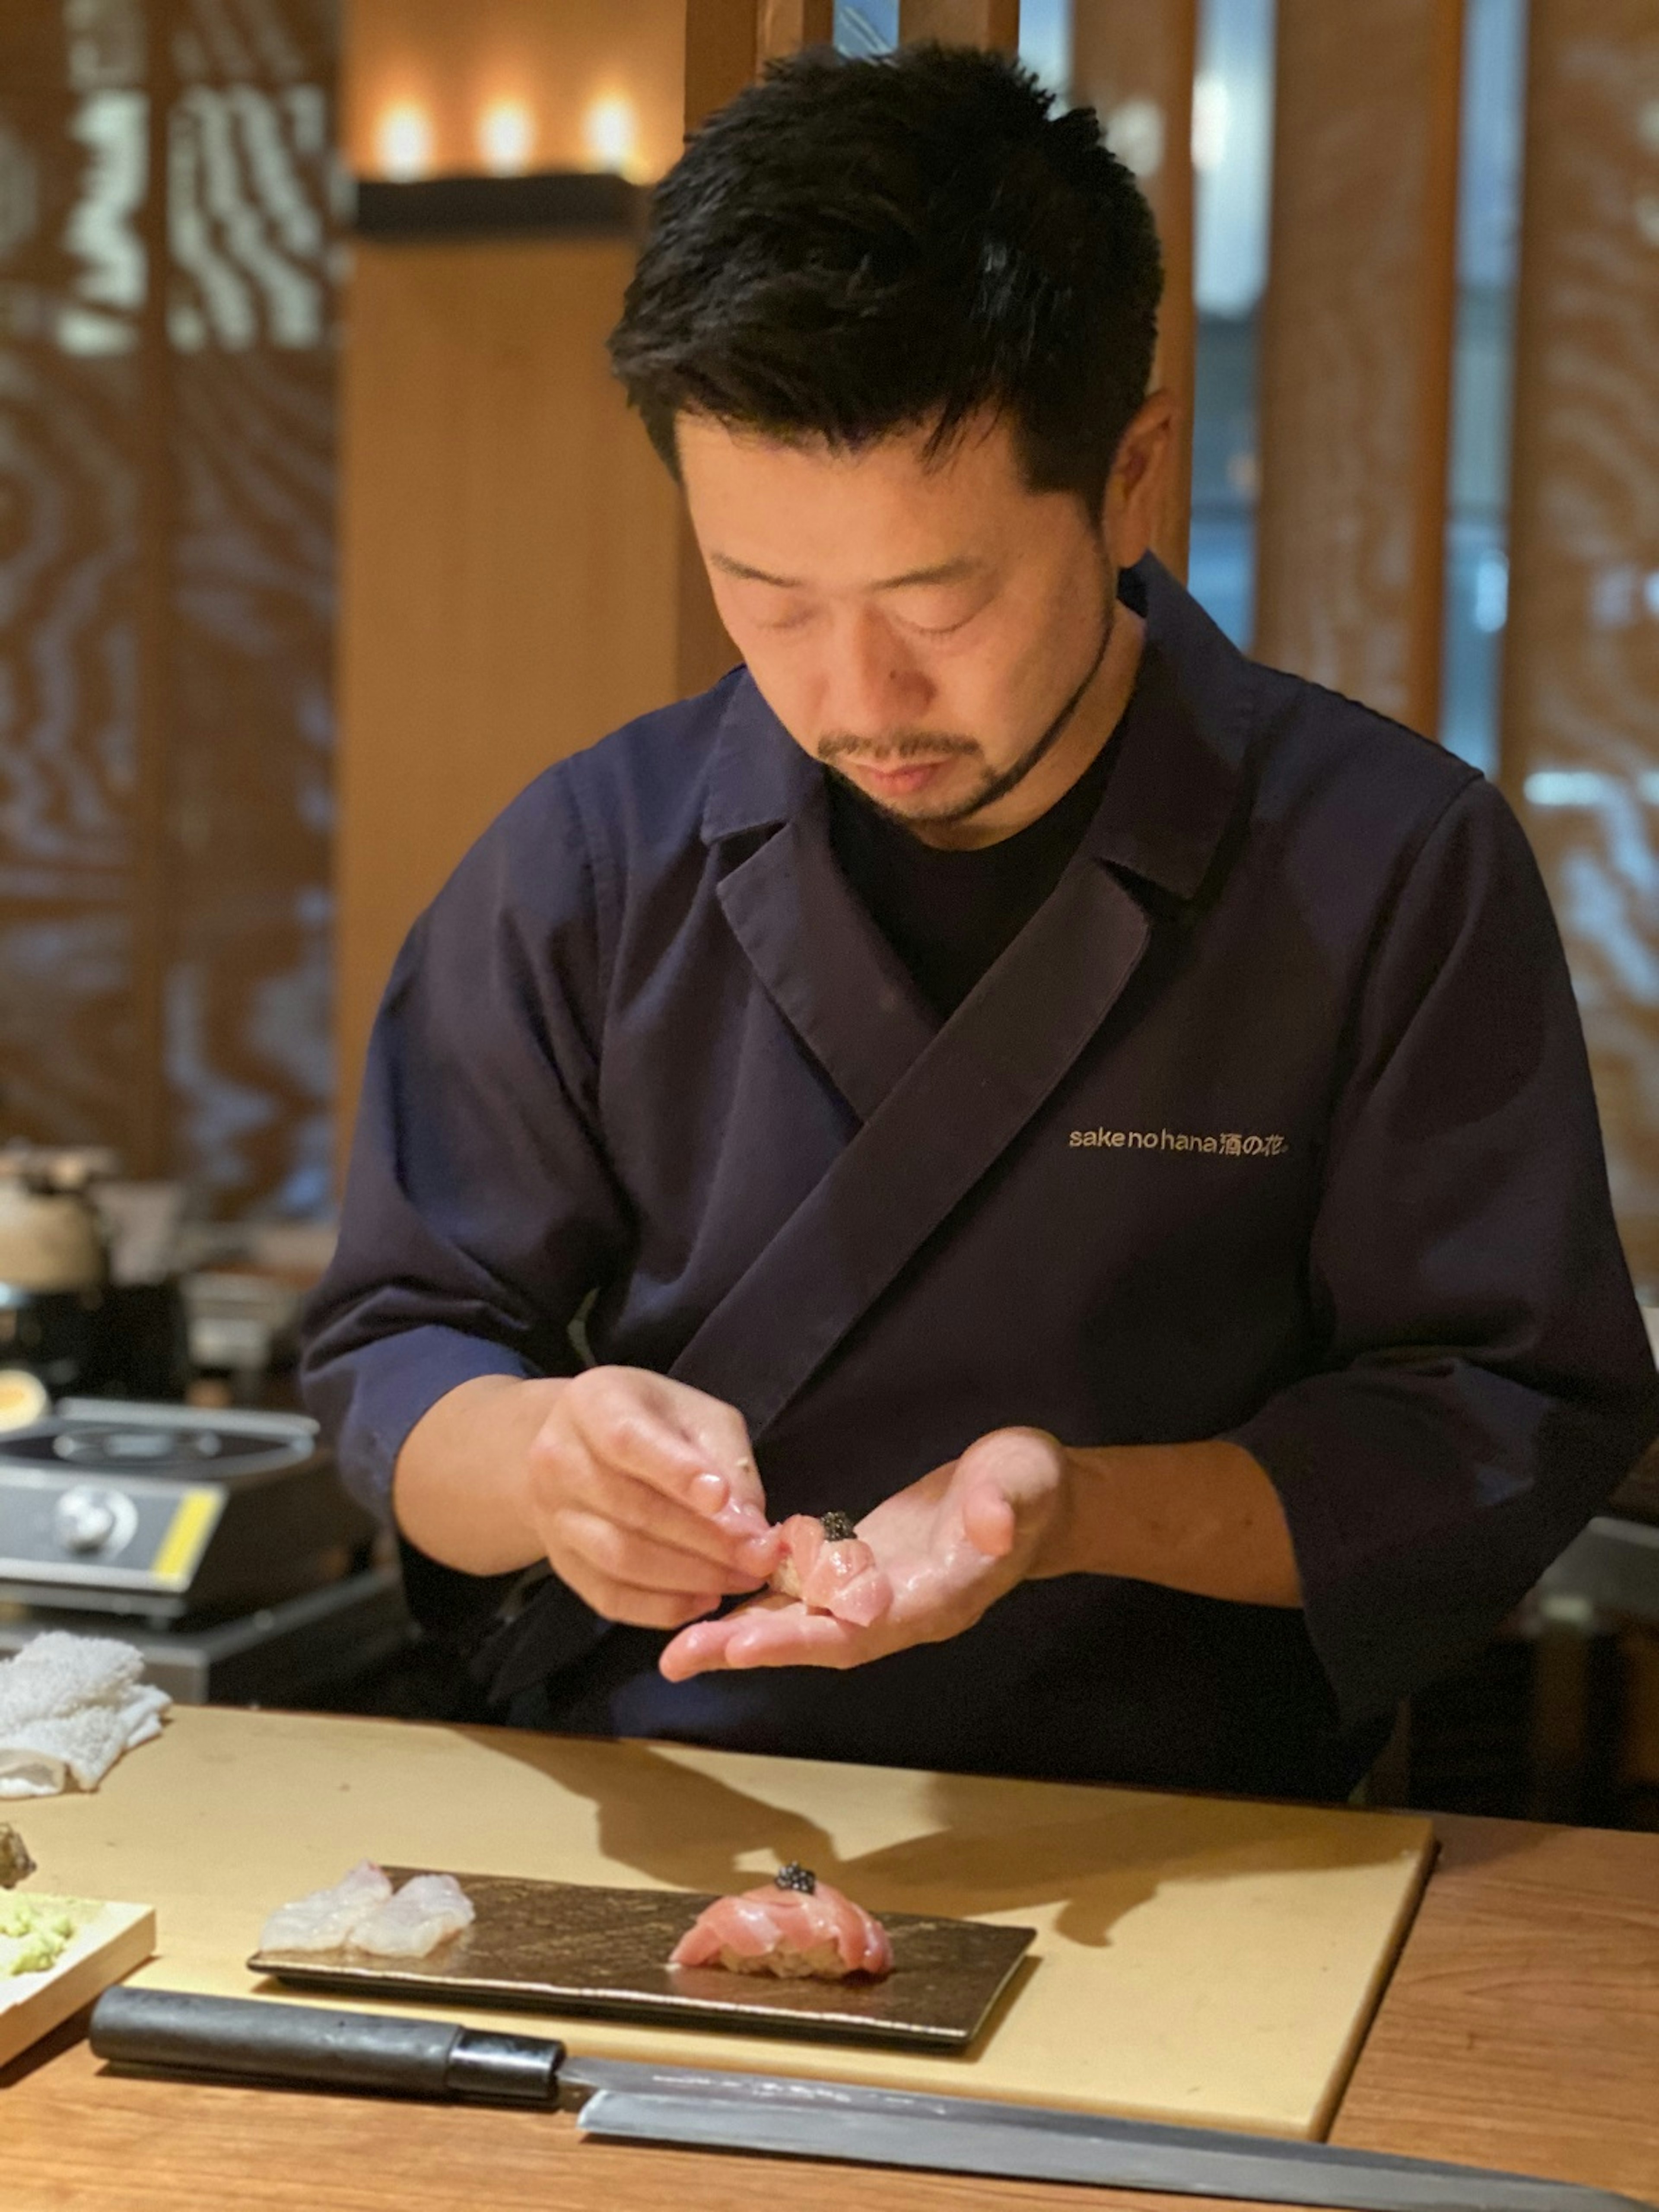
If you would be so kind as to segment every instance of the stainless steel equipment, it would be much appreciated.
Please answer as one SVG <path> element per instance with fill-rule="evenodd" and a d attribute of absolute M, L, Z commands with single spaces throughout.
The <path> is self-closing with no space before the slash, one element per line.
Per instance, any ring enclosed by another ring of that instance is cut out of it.
<path fill-rule="evenodd" d="M 86 1399 L 60 1401 L 52 1418 L 0 1437 L 0 1598 L 170 1622 L 270 1603 L 338 1577 L 372 1539 L 374 1524 L 341 1490 L 313 1422 L 301 1417 Z"/>
<path fill-rule="evenodd" d="M 371 1557 L 376 1524 L 342 1491 L 313 1423 L 300 1416 L 88 1399 L 64 1399 L 50 1418 L 0 1436 L 0 1656 L 49 1627 L 118 1634 L 143 1651 L 149 1679 L 184 1702 L 301 1703 L 328 1693 L 398 1654 L 410 1635 L 398 1570 Z"/>

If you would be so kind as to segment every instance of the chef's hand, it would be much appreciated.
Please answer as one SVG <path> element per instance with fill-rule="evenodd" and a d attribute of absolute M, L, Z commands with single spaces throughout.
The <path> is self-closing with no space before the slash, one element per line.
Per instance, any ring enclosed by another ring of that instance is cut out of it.
<path fill-rule="evenodd" d="M 919 1644 L 944 1641 L 970 1627 L 994 1601 L 1022 1581 L 1041 1573 L 1066 1515 L 1068 1495 L 1068 1456 L 1055 1438 L 1041 1431 L 1010 1428 L 983 1437 L 962 1455 L 879 1504 L 857 1528 L 893 1584 L 893 1606 L 881 1620 L 867 1629 L 773 1595 L 713 1621 L 700 1621 L 678 1635 L 660 1656 L 660 1672 L 679 1681 L 709 1670 L 791 1665 L 851 1668 Z"/>
<path fill-rule="evenodd" d="M 556 1573 L 603 1618 L 635 1626 L 672 1629 L 709 1612 L 724 1598 L 763 1584 L 780 1555 L 781 1538 L 769 1526 L 744 1421 L 733 1408 L 695 1389 L 646 1370 L 599 1366 L 557 1384 L 528 1385 L 547 1392 L 547 1407 L 522 1456 L 519 1508 Z"/>

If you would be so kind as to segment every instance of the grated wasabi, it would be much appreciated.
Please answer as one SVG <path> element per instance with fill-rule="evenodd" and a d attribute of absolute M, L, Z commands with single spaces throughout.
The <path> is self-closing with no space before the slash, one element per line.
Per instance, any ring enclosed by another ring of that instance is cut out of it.
<path fill-rule="evenodd" d="M 21 1974 L 48 1971 L 56 1963 L 76 1931 L 74 1914 L 61 1900 L 30 1898 L 15 1893 L 0 1896 L 0 1980 Z"/>

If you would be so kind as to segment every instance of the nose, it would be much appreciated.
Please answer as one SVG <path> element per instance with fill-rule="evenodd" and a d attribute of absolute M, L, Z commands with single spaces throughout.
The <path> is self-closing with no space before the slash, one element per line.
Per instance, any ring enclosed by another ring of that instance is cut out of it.
<path fill-rule="evenodd" d="M 933 702 L 934 687 L 926 671 L 916 663 L 905 641 L 877 609 L 857 608 L 830 627 L 824 641 L 825 656 L 821 677 L 820 727 L 869 741 L 875 745 L 894 731 L 915 728 Z"/>

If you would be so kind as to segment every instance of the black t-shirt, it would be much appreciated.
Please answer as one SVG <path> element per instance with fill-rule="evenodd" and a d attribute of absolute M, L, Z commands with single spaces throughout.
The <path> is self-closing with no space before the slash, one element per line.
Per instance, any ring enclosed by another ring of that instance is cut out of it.
<path fill-rule="evenodd" d="M 907 969 L 924 997 L 942 1018 L 951 1015 L 1052 893 L 1098 808 L 1117 750 L 1115 732 L 1080 777 L 1042 817 L 1000 842 L 979 848 L 940 848 L 926 844 L 843 779 L 827 771 L 831 848 L 845 877 Z"/>

